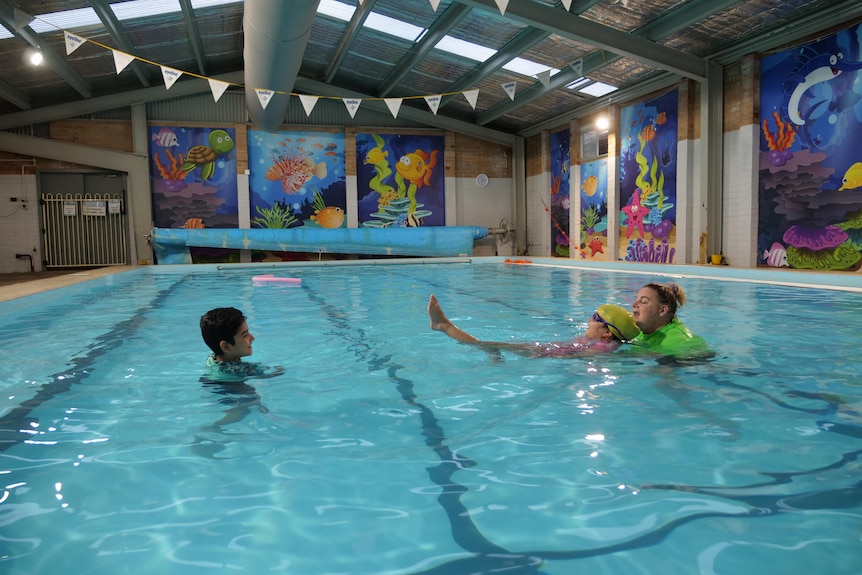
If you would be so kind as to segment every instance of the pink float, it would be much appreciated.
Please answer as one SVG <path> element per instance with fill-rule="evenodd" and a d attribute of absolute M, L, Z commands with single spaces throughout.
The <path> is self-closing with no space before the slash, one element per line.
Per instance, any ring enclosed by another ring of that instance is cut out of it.
<path fill-rule="evenodd" d="M 256 283 L 276 283 L 285 284 L 300 285 L 302 280 L 298 278 L 284 277 L 278 277 L 271 274 L 267 274 L 265 275 L 258 275 L 252 277 L 252 281 Z"/>

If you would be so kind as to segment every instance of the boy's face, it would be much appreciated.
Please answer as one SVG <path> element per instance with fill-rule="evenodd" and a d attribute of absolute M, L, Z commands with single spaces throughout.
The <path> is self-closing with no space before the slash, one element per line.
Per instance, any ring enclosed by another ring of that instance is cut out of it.
<path fill-rule="evenodd" d="M 243 321 L 234 337 L 234 345 L 224 340 L 220 343 L 223 354 L 222 361 L 234 361 L 243 357 L 253 355 L 252 343 L 255 338 L 248 330 L 247 322 Z"/>

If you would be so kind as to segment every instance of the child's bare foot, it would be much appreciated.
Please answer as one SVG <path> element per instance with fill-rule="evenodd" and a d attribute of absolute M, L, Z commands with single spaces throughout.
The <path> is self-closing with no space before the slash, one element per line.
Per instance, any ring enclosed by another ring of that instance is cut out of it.
<path fill-rule="evenodd" d="M 430 326 L 432 330 L 441 331 L 445 332 L 448 327 L 452 325 L 451 323 L 445 315 L 436 297 L 432 294 L 429 299 L 428 306 L 428 313 L 430 320 Z"/>

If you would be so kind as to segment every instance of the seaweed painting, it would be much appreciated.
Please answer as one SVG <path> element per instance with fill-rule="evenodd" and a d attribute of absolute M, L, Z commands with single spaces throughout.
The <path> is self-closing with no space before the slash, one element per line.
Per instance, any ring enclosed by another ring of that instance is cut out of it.
<path fill-rule="evenodd" d="M 357 135 L 357 183 L 359 191 L 358 213 L 360 225 L 373 228 L 412 227 L 435 225 L 445 225 L 445 194 L 443 172 L 443 136 L 412 135 L 391 135 L 371 133 Z"/>

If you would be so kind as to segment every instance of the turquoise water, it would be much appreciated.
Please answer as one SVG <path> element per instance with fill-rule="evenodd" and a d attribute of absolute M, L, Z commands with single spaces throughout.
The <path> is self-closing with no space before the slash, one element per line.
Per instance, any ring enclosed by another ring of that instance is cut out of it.
<path fill-rule="evenodd" d="M 690 299 L 680 316 L 717 351 L 712 362 L 672 366 L 632 351 L 579 359 L 529 359 L 505 353 L 502 363 L 428 328 L 427 295 L 435 293 L 452 321 L 481 339 L 559 341 L 578 335 L 596 306 L 607 301 L 628 306 L 640 286 L 658 276 L 484 263 L 224 269 L 207 266 L 148 268 L 0 304 L 0 335 L 7 348 L 0 370 L 0 570 L 5 574 L 229 573 L 352 574 L 506 574 L 804 573 L 857 574 L 862 571 L 862 414 L 862 367 L 857 359 L 862 328 L 859 293 L 679 278 Z M 242 308 L 256 337 L 253 361 L 285 367 L 285 375 L 223 387 L 202 381 L 206 350 L 197 323 L 207 309 L 227 304 Z M 253 285 L 251 277 L 262 272 L 301 278 L 302 286 Z"/>

